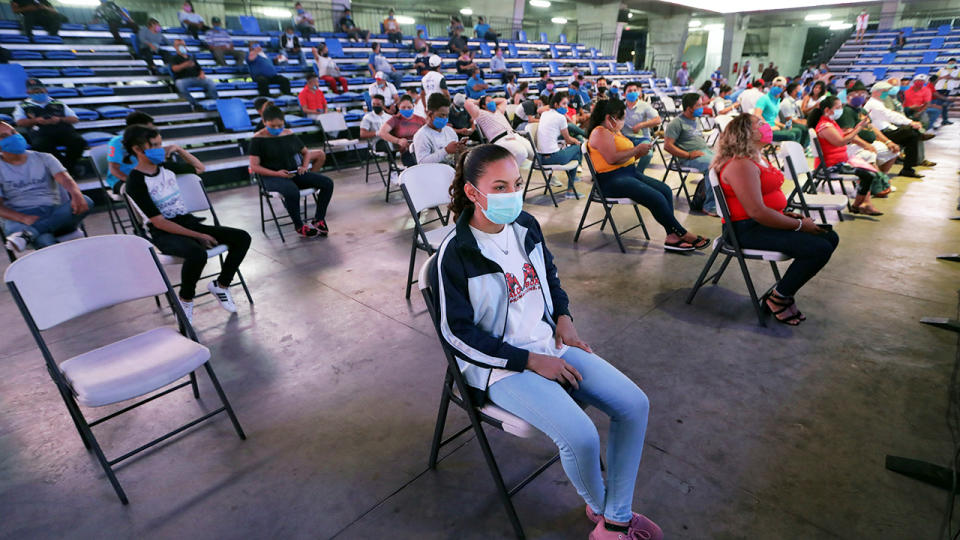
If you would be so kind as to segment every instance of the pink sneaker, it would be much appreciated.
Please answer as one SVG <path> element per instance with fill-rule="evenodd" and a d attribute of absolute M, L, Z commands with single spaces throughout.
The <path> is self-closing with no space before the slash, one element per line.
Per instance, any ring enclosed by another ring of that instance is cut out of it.
<path fill-rule="evenodd" d="M 588 540 L 631 540 L 629 531 L 625 533 L 607 530 L 604 525 L 603 520 L 600 520 L 588 536 Z"/>
<path fill-rule="evenodd" d="M 642 540 L 662 540 L 663 536 L 662 529 L 653 522 L 641 514 L 634 513 L 628 527 L 628 535 L 626 538 Z M 599 525 L 599 528 L 603 528 L 603 516 L 592 511 L 588 504 L 585 511 L 588 518 L 591 522 Z M 616 536 L 598 536 L 597 539 L 612 538 L 616 538 Z M 605 531 L 605 528 L 603 532 L 613 535 L 618 534 L 613 531 Z M 591 534 L 591 540 L 594 534 Z"/>

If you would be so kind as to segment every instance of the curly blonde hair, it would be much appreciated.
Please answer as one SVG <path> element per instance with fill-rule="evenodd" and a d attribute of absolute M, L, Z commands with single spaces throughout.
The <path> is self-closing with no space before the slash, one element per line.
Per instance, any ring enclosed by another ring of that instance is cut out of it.
<path fill-rule="evenodd" d="M 753 142 L 754 132 L 752 120 L 756 117 L 748 113 L 743 113 L 732 119 L 720 135 L 716 144 L 716 152 L 710 167 L 717 170 L 731 160 L 739 158 L 754 159 L 758 157 L 758 152 Z"/>

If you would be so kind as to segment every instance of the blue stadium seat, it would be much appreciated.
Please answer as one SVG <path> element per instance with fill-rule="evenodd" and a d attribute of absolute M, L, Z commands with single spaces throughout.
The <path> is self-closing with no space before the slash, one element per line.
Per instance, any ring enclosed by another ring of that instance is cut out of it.
<path fill-rule="evenodd" d="M 236 88 L 240 90 L 244 90 L 257 89 L 257 83 L 250 81 L 241 81 L 236 83 Z"/>
<path fill-rule="evenodd" d="M 924 53 L 920 63 L 926 64 L 935 63 L 939 54 L 937 51 L 929 51 Z M 938 47 L 930 47 L 933 48 L 940 48 Z"/>
<path fill-rule="evenodd" d="M 314 119 L 288 114 L 283 117 L 287 126 L 292 127 L 310 126 L 315 124 Z"/>
<path fill-rule="evenodd" d="M 0 35 L 0 43 L 30 43 L 30 39 L 23 35 Z"/>
<path fill-rule="evenodd" d="M 951 31 L 951 25 L 942 25 L 937 28 L 939 29 L 938 30 L 937 35 L 944 36 L 944 35 L 948 35 Z"/>
<path fill-rule="evenodd" d="M 511 58 L 515 58 L 519 57 L 519 55 L 518 50 L 516 46 L 513 42 L 509 42 L 511 43 L 508 43 L 508 56 Z"/>
<path fill-rule="evenodd" d="M 548 40 L 546 32 L 540 32 L 539 36 L 540 38 L 540 42 L 543 43 L 548 43 Z"/>
<path fill-rule="evenodd" d="M 40 78 L 45 77 L 59 77 L 60 73 L 57 69 L 47 68 L 28 68 L 27 71 L 28 76 Z"/>
<path fill-rule="evenodd" d="M 205 111 L 210 112 L 217 110 L 217 106 L 216 101 L 218 100 L 212 99 L 205 99 L 197 101 L 198 105 L 201 109 Z"/>
<path fill-rule="evenodd" d="M 361 94 L 354 92 L 345 92 L 328 99 L 328 102 L 350 102 L 355 101 L 361 98 Z"/>
<path fill-rule="evenodd" d="M 216 85 L 216 91 L 227 90 L 233 90 L 237 89 L 236 83 L 228 82 L 217 82 Z"/>
<path fill-rule="evenodd" d="M 241 28 L 244 34 L 257 35 L 262 35 L 262 32 L 256 17 L 250 16 L 242 16 L 238 17 Z"/>
<path fill-rule="evenodd" d="M 344 118 L 346 122 L 358 121 L 362 120 L 364 115 L 364 111 L 360 109 L 352 109 L 344 112 Z"/>
<path fill-rule="evenodd" d="M 487 42 L 485 41 L 481 41 L 479 45 L 482 57 L 488 57 L 492 56 L 491 51 Z"/>
<path fill-rule="evenodd" d="M 521 64 L 522 71 L 522 75 L 533 75 L 535 74 L 529 61 L 522 61 Z"/>
<path fill-rule="evenodd" d="M 75 97 L 79 95 L 79 91 L 75 88 L 54 86 L 47 87 L 47 92 L 51 97 L 56 98 Z"/>
<path fill-rule="evenodd" d="M 48 51 L 43 55 L 46 59 L 57 60 L 75 60 L 77 57 L 77 55 L 71 51 Z"/>
<path fill-rule="evenodd" d="M 12 50 L 11 52 L 13 60 L 42 60 L 44 56 L 40 53 L 35 51 L 17 50 Z"/>
<path fill-rule="evenodd" d="M 556 59 L 560 57 L 557 49 L 555 44 L 551 44 L 550 43 L 549 48 L 551 54 L 551 58 Z"/>
<path fill-rule="evenodd" d="M 99 115 L 96 111 L 89 109 L 76 107 L 72 107 L 72 109 L 77 116 L 81 121 L 91 121 L 99 119 Z"/>
<path fill-rule="evenodd" d="M 79 91 L 82 96 L 99 96 L 114 95 L 114 89 L 109 87 L 99 86 L 94 86 L 84 86 L 79 88 Z"/>
<path fill-rule="evenodd" d="M 0 95 L 5 99 L 22 99 L 26 98 L 26 84 L 27 74 L 22 65 L 15 64 L 0 64 Z"/>
<path fill-rule="evenodd" d="M 580 57 L 579 51 L 577 45 L 575 44 L 570 46 L 572 47 L 570 49 L 571 53 L 571 57 L 575 59 L 579 59 Z"/>
<path fill-rule="evenodd" d="M 39 44 L 63 44 L 63 38 L 59 36 L 41 35 L 33 35 L 33 42 Z"/>
<path fill-rule="evenodd" d="M 20 26 L 18 22 L 14 20 L 0 20 L 0 28 L 5 29 L 19 29 Z"/>
<path fill-rule="evenodd" d="M 561 33 L 558 38 L 559 43 L 564 44 L 568 43 L 567 42 L 567 38 L 565 34 Z"/>
<path fill-rule="evenodd" d="M 941 37 L 937 37 L 932 39 L 928 48 L 933 52 L 935 50 L 944 48 L 945 38 Z"/>
<path fill-rule="evenodd" d="M 7 114 L 0 113 L 0 121 L 6 122 L 12 124 L 13 122 L 13 117 Z"/>
<path fill-rule="evenodd" d="M 421 30 L 423 31 L 423 35 L 424 39 L 429 38 L 429 35 L 427 27 L 423 24 L 416 24 L 415 27 L 417 30 Z"/>
<path fill-rule="evenodd" d="M 340 58 L 345 57 L 344 52 L 341 45 L 340 40 L 335 38 L 326 38 L 324 41 L 328 48 L 330 57 L 336 58 Z"/>
<path fill-rule="evenodd" d="M 92 147 L 107 143 L 111 139 L 116 135 L 108 132 L 93 131 L 91 132 L 85 132 L 80 134 L 91 148 Z"/>
<path fill-rule="evenodd" d="M 226 130 L 237 132 L 250 131 L 254 127 L 247 112 L 247 108 L 243 100 L 236 98 L 228 99 L 216 99 L 216 108 L 220 116 Z"/>
<path fill-rule="evenodd" d="M 519 30 L 518 33 L 517 41 L 525 43 L 529 41 L 528 40 L 526 32 L 522 30 Z"/>
<path fill-rule="evenodd" d="M 96 108 L 96 110 L 103 118 L 108 119 L 125 118 L 129 113 L 134 112 L 133 109 L 121 106 L 111 105 L 107 105 Z"/>

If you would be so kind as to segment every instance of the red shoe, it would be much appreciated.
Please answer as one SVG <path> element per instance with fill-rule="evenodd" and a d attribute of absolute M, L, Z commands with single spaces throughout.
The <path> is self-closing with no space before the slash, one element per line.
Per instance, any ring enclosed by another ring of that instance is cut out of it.
<path fill-rule="evenodd" d="M 309 224 L 303 224 L 300 229 L 297 229 L 297 233 L 302 237 L 311 238 L 318 236 L 319 232 L 316 228 Z"/>
<path fill-rule="evenodd" d="M 328 227 L 324 220 L 314 220 L 312 223 L 313 226 L 318 232 L 321 236 L 327 236 L 329 232 Z"/>

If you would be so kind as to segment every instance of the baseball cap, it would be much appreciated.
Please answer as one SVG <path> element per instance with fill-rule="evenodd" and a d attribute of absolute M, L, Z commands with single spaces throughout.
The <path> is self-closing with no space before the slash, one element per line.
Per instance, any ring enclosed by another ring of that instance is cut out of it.
<path fill-rule="evenodd" d="M 465 95 L 461 93 L 458 93 L 453 96 L 453 103 L 458 107 L 463 107 L 465 103 Z"/>
<path fill-rule="evenodd" d="M 377 71 L 375 75 L 375 79 L 379 80 L 383 80 L 386 78 L 384 73 L 381 71 Z"/>
<path fill-rule="evenodd" d="M 26 86 L 28 91 L 33 90 L 41 89 L 45 89 L 45 85 L 38 79 L 34 78 L 30 78 L 26 80 Z"/>
<path fill-rule="evenodd" d="M 871 92 L 882 91 L 880 92 L 885 92 L 891 89 L 892 87 L 890 84 L 884 81 L 882 81 L 874 84 L 871 88 Z"/>
<path fill-rule="evenodd" d="M 913 80 L 916 81 L 927 81 L 929 77 L 925 74 L 918 74 L 914 76 Z"/>
<path fill-rule="evenodd" d="M 428 62 L 430 67 L 436 67 L 440 66 L 442 62 L 441 57 L 435 54 L 434 54 L 429 57 L 429 58 Z"/>

